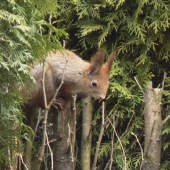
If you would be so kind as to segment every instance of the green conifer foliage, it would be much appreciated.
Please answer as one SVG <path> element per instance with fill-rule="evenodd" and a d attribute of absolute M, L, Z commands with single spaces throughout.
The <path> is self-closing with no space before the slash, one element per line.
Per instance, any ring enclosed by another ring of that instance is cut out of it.
<path fill-rule="evenodd" d="M 0 164 L 4 164 L 10 163 L 14 159 L 9 156 L 9 154 L 15 156 L 16 151 L 23 152 L 22 137 L 26 138 L 26 131 L 30 130 L 29 127 L 25 126 L 22 121 L 24 116 L 21 111 L 20 107 L 23 101 L 23 100 L 19 92 L 20 87 L 25 83 L 29 81 L 34 81 L 30 74 L 30 65 L 36 60 L 42 60 L 49 50 L 62 48 L 62 47 L 58 39 L 62 36 L 66 36 L 67 35 L 64 31 L 57 29 L 50 24 L 44 20 L 44 16 L 48 16 L 49 12 L 51 12 L 51 16 L 55 15 L 55 10 L 57 5 L 56 1 L 43 1 L 44 6 L 38 6 L 43 4 L 31 0 L 5 0 L 0 2 Z M 49 38 L 50 34 L 50 28 L 52 31 L 51 38 Z M 43 35 L 39 34 L 42 29 Z M 43 8 L 46 8 L 45 12 Z"/>
<path fill-rule="evenodd" d="M 163 0 L 137 0 L 139 1 L 125 0 L 75 0 L 67 3 L 66 2 L 59 1 L 63 11 L 68 13 L 59 17 L 59 26 L 64 25 L 64 28 L 69 32 L 70 30 L 70 37 L 77 42 L 74 48 L 77 49 L 81 48 L 81 51 L 99 48 L 104 46 L 108 50 L 108 54 L 116 47 L 118 56 L 110 74 L 110 87 L 106 102 L 106 117 L 111 115 L 114 111 L 118 111 L 115 118 L 117 121 L 116 127 L 119 137 L 124 134 L 121 139 L 127 158 L 127 169 L 136 169 L 141 167 L 141 151 L 136 139 L 130 132 L 136 133 L 142 145 L 144 140 L 143 133 L 143 111 L 144 101 L 142 92 L 134 78 L 134 75 L 144 90 L 146 88 L 151 80 L 155 89 L 157 87 L 162 88 L 163 76 L 165 72 L 167 73 L 165 83 L 163 105 L 162 104 L 163 117 L 166 117 L 169 113 L 169 82 L 170 34 L 169 25 L 170 27 L 170 2 Z M 110 158 L 112 145 L 111 140 L 114 132 L 112 127 L 109 124 L 106 128 L 99 155 L 99 160 L 98 165 L 102 166 L 98 169 L 103 169 Z M 124 169 L 124 156 L 117 138 L 115 136 L 114 143 L 113 165 L 111 169 Z M 162 169 L 168 169 L 169 164 L 167 161 L 170 155 L 167 148 L 169 147 L 169 122 L 167 122 L 164 127 L 163 136 L 163 144 Z M 101 121 L 101 109 L 100 109 L 94 113 L 93 139 L 96 142 L 100 131 Z M 94 147 L 93 154 L 95 149 L 95 142 L 93 144 Z M 72 8 L 71 14 L 68 9 Z M 70 13 L 73 18 L 70 19 Z M 134 115 L 132 119 L 130 118 Z M 127 126 L 128 130 L 126 131 Z"/>

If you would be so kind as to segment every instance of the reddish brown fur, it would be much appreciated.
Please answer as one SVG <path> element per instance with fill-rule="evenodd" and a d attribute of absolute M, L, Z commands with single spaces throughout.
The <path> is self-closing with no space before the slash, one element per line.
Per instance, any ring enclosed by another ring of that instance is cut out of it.
<path fill-rule="evenodd" d="M 45 80 L 47 100 L 48 104 L 52 98 L 62 79 L 63 71 L 66 60 L 64 59 L 66 54 L 68 61 L 65 70 L 64 79 L 64 83 L 61 88 L 57 97 L 61 97 L 67 100 L 71 100 L 73 94 L 77 94 L 79 98 L 80 97 L 84 97 L 90 95 L 97 99 L 105 99 L 107 91 L 109 86 L 108 75 L 111 69 L 111 67 L 116 55 L 116 52 L 113 52 L 106 63 L 103 65 L 105 54 L 105 50 L 101 50 L 96 53 L 93 59 L 90 63 L 84 61 L 72 52 L 66 50 L 61 52 L 58 51 L 54 54 L 53 52 L 47 59 L 47 63 L 45 76 Z M 25 84 L 21 90 L 23 97 L 31 97 L 25 105 L 27 107 L 32 107 L 33 105 L 37 105 L 43 108 L 44 104 L 42 86 L 42 76 L 43 70 L 41 64 L 37 64 L 31 69 L 31 73 L 36 81 L 36 85 L 38 92 L 36 90 L 33 84 L 31 84 L 31 92 L 30 94 Z M 94 86 L 94 82 L 97 83 L 97 87 Z"/>

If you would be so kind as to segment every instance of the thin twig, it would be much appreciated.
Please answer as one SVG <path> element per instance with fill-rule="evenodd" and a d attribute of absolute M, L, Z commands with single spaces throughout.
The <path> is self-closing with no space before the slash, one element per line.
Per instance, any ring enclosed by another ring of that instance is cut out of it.
<path fill-rule="evenodd" d="M 108 118 L 107 119 L 105 122 L 104 126 L 106 126 L 109 122 L 115 115 L 117 112 L 116 110 L 112 115 Z M 118 116 L 119 114 L 121 112 L 118 112 Z"/>
<path fill-rule="evenodd" d="M 102 122 L 99 138 L 97 143 L 95 155 L 93 163 L 92 170 L 95 170 L 97 162 L 98 155 L 100 146 L 104 132 L 105 124 L 105 102 L 102 102 Z"/>
<path fill-rule="evenodd" d="M 144 161 L 143 150 L 138 138 L 133 132 L 131 132 L 133 136 L 134 134 L 135 138 L 136 138 L 141 150 L 142 160 L 140 168 L 140 170 L 142 170 L 143 162 Z"/>
<path fill-rule="evenodd" d="M 93 170 L 93 168 L 97 167 L 96 166 L 98 155 L 100 146 L 104 131 L 104 129 L 109 122 L 114 116 L 117 112 L 116 110 L 108 119 L 107 117 L 107 119 L 104 123 L 104 113 L 105 109 L 104 111 L 105 107 L 104 109 L 104 103 L 102 103 L 102 125 L 100 130 L 100 134 L 97 144 L 96 148 L 95 157 L 93 162 L 92 170 Z"/>
<path fill-rule="evenodd" d="M 35 131 L 34 130 L 35 135 L 33 135 L 33 139 L 32 142 L 34 142 L 35 136 L 37 132 L 39 124 L 42 118 L 42 110 L 43 109 L 39 108 L 38 113 L 38 118 L 36 126 Z"/>
<path fill-rule="evenodd" d="M 53 160 L 53 154 L 50 146 L 49 143 L 47 132 L 46 133 L 46 139 L 48 147 L 50 151 L 51 159 L 51 170 L 53 170 L 54 166 L 52 165 L 54 165 Z"/>
<path fill-rule="evenodd" d="M 105 167 L 104 170 L 108 170 L 107 169 L 110 163 L 111 159 L 112 158 L 110 158 Z"/>
<path fill-rule="evenodd" d="M 52 21 L 51 12 L 49 15 L 49 21 L 50 25 L 52 25 Z M 53 29 L 50 29 L 49 38 L 50 39 L 51 38 L 52 30 Z"/>
<path fill-rule="evenodd" d="M 128 131 L 129 128 L 133 118 L 135 114 L 135 111 L 134 111 L 132 116 L 131 117 L 131 118 L 124 133 L 121 135 L 120 140 L 121 140 Z"/>
<path fill-rule="evenodd" d="M 163 126 L 170 118 L 170 113 L 162 122 Z"/>
<path fill-rule="evenodd" d="M 130 120 L 124 133 L 121 135 L 120 140 L 123 138 L 128 131 L 129 128 L 133 118 L 135 114 L 135 111 L 134 111 L 132 116 Z M 117 147 L 118 143 L 116 143 L 115 148 Z"/>
<path fill-rule="evenodd" d="M 143 90 L 136 77 L 135 75 L 134 78 L 136 82 L 141 90 L 144 96 L 144 94 L 145 94 Z"/>
<path fill-rule="evenodd" d="M 126 163 L 127 165 L 126 160 L 126 156 L 123 146 L 119 137 L 116 131 L 115 127 L 111 121 L 109 121 L 113 128 L 115 132 L 115 134 L 117 137 L 122 149 L 124 155 L 125 163 L 125 170 L 127 169 L 126 166 L 127 166 Z"/>
<path fill-rule="evenodd" d="M 72 143 L 73 153 L 72 157 L 73 163 L 73 170 L 75 169 L 75 156 L 74 158 L 75 152 L 75 148 L 76 134 L 76 123 L 77 125 L 76 118 L 77 112 L 76 107 L 76 103 L 77 95 L 76 93 L 73 97 L 73 123 L 72 138 Z"/>
<path fill-rule="evenodd" d="M 25 166 L 26 170 L 30 170 L 26 167 L 28 166 L 24 163 L 23 158 L 21 153 L 18 154 L 20 157 L 23 165 Z"/>
<path fill-rule="evenodd" d="M 44 153 L 46 140 L 46 136 L 45 133 L 46 135 L 47 123 L 48 114 L 47 103 L 46 97 L 45 84 L 45 71 L 46 57 L 45 57 L 43 61 L 43 80 L 42 78 L 43 92 L 44 103 L 45 111 L 44 116 L 43 127 L 43 131 L 42 142 L 38 158 L 37 167 L 36 165 L 36 170 L 39 170 L 41 165 L 42 160 Z"/>
<path fill-rule="evenodd" d="M 64 82 L 64 77 L 65 69 L 68 61 L 65 50 L 64 53 L 64 55 L 66 60 L 65 64 L 62 75 L 62 79 L 60 84 L 58 88 L 58 90 L 57 88 L 53 98 L 49 104 L 48 107 L 49 110 L 50 108 L 53 103 L 53 102 L 56 98 L 58 94 L 58 93 L 62 86 Z"/>
<path fill-rule="evenodd" d="M 70 145 L 71 150 L 71 154 L 72 162 L 75 162 L 74 161 L 74 157 L 72 144 L 71 139 L 71 128 L 69 122 L 68 124 L 68 131 L 69 129 L 68 133 L 69 139 L 69 144 L 67 145 Z M 73 164 L 74 164 L 75 163 L 73 163 Z"/>
<path fill-rule="evenodd" d="M 112 143 L 111 157 L 110 159 L 111 161 L 110 166 L 110 170 L 112 169 L 113 160 L 114 148 L 114 141 L 115 131 L 113 130 Z M 115 122 L 115 117 L 114 115 L 113 121 Z"/>
<path fill-rule="evenodd" d="M 10 155 L 10 150 L 8 146 L 8 154 L 9 164 L 10 170 L 12 170 L 12 167 L 10 163 L 11 161 L 11 156 L 10 158 L 11 153 Z"/>
<path fill-rule="evenodd" d="M 162 84 L 162 89 L 164 89 L 164 86 L 167 73 L 165 71 L 164 74 Z"/>

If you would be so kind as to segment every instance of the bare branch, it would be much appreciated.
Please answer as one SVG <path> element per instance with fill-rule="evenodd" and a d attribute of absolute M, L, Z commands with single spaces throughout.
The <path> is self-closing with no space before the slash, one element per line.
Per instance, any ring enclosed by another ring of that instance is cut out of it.
<path fill-rule="evenodd" d="M 104 131 L 105 125 L 105 102 L 102 102 L 102 124 L 99 137 L 97 144 L 96 149 L 95 155 L 93 163 L 92 170 L 95 170 L 97 162 L 98 155 L 100 146 L 102 139 Z"/>
<path fill-rule="evenodd" d="M 111 121 L 109 121 L 113 128 L 115 132 L 115 134 L 117 137 L 122 149 L 124 155 L 125 163 L 125 170 L 127 170 L 126 165 L 127 167 L 126 163 L 127 165 L 126 160 L 126 156 L 123 146 L 119 137 L 116 131 L 115 127 Z"/>
<path fill-rule="evenodd" d="M 77 112 L 76 107 L 76 103 L 77 95 L 76 93 L 73 97 L 72 95 L 73 99 L 73 123 L 72 138 L 72 144 L 71 142 L 72 148 L 72 154 L 73 166 L 73 170 L 75 169 L 75 162 L 74 164 L 75 160 L 75 156 L 74 158 L 75 153 L 75 149 L 76 135 L 76 123 L 77 125 L 76 118 Z"/>
<path fill-rule="evenodd" d="M 39 124 L 42 118 L 42 110 L 43 109 L 39 108 L 38 113 L 38 118 L 36 126 L 35 131 L 34 130 L 35 135 L 33 135 L 33 139 L 32 142 L 34 142 L 35 136 L 36 135 Z"/>
<path fill-rule="evenodd" d="M 53 160 L 53 154 L 50 146 L 49 143 L 47 132 L 46 133 L 47 144 L 48 146 L 50 151 L 51 159 L 51 170 L 53 170 L 54 166 L 52 165 L 54 165 Z"/>
<path fill-rule="evenodd" d="M 162 122 L 163 126 L 170 118 L 170 113 Z"/>
<path fill-rule="evenodd" d="M 21 153 L 18 154 L 20 157 L 23 165 L 25 166 L 26 170 L 30 170 L 26 167 L 28 166 L 24 163 L 23 158 Z"/>
<path fill-rule="evenodd" d="M 112 143 L 111 157 L 110 159 L 111 161 L 110 166 L 110 170 L 112 169 L 113 160 L 114 148 L 114 141 L 115 131 L 113 130 Z M 115 117 L 114 115 L 113 121 L 115 122 Z"/>
<path fill-rule="evenodd" d="M 164 74 L 162 82 L 162 89 L 164 89 L 164 86 L 167 73 L 165 71 Z"/>
<path fill-rule="evenodd" d="M 142 92 L 144 96 L 144 91 L 143 90 L 136 77 L 135 75 L 134 78 L 139 87 L 142 91 Z"/>
<path fill-rule="evenodd" d="M 133 118 L 135 114 L 135 111 L 134 111 L 132 116 L 131 117 L 131 118 L 124 133 L 121 135 L 120 140 L 123 138 L 128 131 L 129 128 Z"/>
<path fill-rule="evenodd" d="M 134 134 L 135 138 L 136 138 L 141 150 L 142 160 L 140 168 L 140 170 L 142 170 L 143 162 L 144 161 L 143 150 L 138 138 L 133 132 L 131 132 L 133 136 Z"/>
<path fill-rule="evenodd" d="M 62 75 L 62 79 L 60 84 L 58 88 L 58 90 L 57 88 L 53 98 L 49 104 L 48 107 L 49 110 L 50 108 L 53 103 L 53 102 L 56 98 L 58 94 L 58 93 L 62 86 L 64 82 L 64 77 L 65 69 L 68 61 L 65 50 L 64 53 L 64 55 L 66 60 L 65 64 Z"/>

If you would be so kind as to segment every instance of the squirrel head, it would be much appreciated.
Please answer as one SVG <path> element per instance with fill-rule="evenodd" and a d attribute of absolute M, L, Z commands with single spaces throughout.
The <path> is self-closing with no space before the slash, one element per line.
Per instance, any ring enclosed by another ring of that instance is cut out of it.
<path fill-rule="evenodd" d="M 115 61 L 116 54 L 116 50 L 114 50 L 110 56 L 105 64 L 104 65 L 104 60 L 106 52 L 105 49 L 100 49 L 102 50 L 97 51 L 94 57 L 89 65 L 88 69 L 85 72 L 85 78 L 83 83 L 85 84 L 87 89 L 88 89 L 88 94 L 97 99 L 105 99 L 106 95 L 109 85 L 109 80 L 108 76 L 110 72 L 114 59 Z"/>

